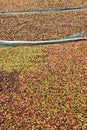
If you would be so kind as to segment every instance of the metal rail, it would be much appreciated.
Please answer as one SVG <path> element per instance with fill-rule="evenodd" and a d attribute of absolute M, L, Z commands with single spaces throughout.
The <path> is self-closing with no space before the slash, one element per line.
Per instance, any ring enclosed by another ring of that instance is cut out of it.
<path fill-rule="evenodd" d="M 67 42 L 78 41 L 83 40 L 87 40 L 87 39 L 86 35 L 85 38 L 83 33 L 79 33 L 79 34 L 72 35 L 66 38 L 62 39 L 53 40 L 41 41 L 10 41 L 0 40 L 0 47 L 5 47 L 9 46 L 7 47 L 12 46 L 13 47 L 14 46 L 18 46 L 31 45 L 37 45 L 50 44 L 58 44 Z"/>
<path fill-rule="evenodd" d="M 78 7 L 74 7 L 68 8 L 63 8 L 49 9 L 38 10 L 34 10 L 20 11 L 0 11 L 0 15 L 3 14 L 29 14 L 30 12 L 30 14 L 43 13 L 47 13 L 56 12 L 65 11 L 69 11 L 82 10 L 87 9 L 87 6 L 82 6 Z"/>

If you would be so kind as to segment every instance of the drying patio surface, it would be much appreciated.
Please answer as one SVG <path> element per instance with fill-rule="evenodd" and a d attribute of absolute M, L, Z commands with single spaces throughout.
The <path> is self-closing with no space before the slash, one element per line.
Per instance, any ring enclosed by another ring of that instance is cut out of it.
<path fill-rule="evenodd" d="M 83 6 L 87 6 L 87 1 L 85 0 L 25 0 L 27 1 L 23 0 L 19 1 L 20 0 L 0 0 L 0 10 L 7 10 L 11 11 L 14 10 L 28 10 L 41 9 L 56 8 L 68 7 Z"/>
<path fill-rule="evenodd" d="M 0 48 L 0 130 L 87 130 L 87 40 L 83 41 L 71 42 L 66 43 L 49 45 L 31 46 L 10 47 L 6 48 Z M 82 10 L 78 11 L 70 11 L 58 13 L 44 13 L 40 14 L 12 15 L 0 15 L 0 40 L 30 40 L 28 41 L 37 40 L 47 40 L 58 39 L 63 38 L 77 33 L 86 32 L 87 34 L 87 10 Z M 68 7 L 83 6 L 87 5 L 87 1 L 81 0 L 73 1 L 67 0 L 25 0 L 27 1 L 21 0 L 0 0 L 0 10 L 8 11 L 17 10 L 24 10 L 43 9 L 64 7 Z"/>
<path fill-rule="evenodd" d="M 35 40 L 49 40 L 63 38 L 68 36 L 71 35 L 82 32 L 87 32 L 87 11 L 85 10 L 82 10 L 78 11 L 71 11 L 54 13 L 50 13 L 32 14 L 14 15 L 0 15 L 0 39 L 3 40 L 26 40 L 30 41 Z"/>
<path fill-rule="evenodd" d="M 0 51 L 0 130 L 57 130 L 86 130 L 87 128 L 87 71 L 87 41 L 82 41 L 78 42 L 51 45 L 37 46 L 16 47 L 12 48 L 1 48 Z"/>

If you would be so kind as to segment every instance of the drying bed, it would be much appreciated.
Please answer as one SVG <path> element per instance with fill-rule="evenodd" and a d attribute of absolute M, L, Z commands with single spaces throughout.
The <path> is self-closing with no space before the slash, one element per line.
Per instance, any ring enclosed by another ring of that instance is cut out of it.
<path fill-rule="evenodd" d="M 20 47 L 10 48 L 1 48 L 0 51 L 0 129 L 3 130 L 7 129 L 8 130 L 46 130 L 86 130 L 87 126 L 87 109 L 86 105 L 87 97 L 87 84 L 86 80 L 87 74 L 86 68 L 87 64 L 86 62 L 87 50 L 87 42 L 80 41 L 82 42 L 75 42 L 64 44 L 37 46 Z"/>
<path fill-rule="evenodd" d="M 18 40 L 29 41 L 38 40 L 36 41 L 43 40 L 52 40 L 57 39 L 64 38 L 71 35 L 82 32 L 87 32 L 87 10 L 82 10 L 78 11 L 73 11 L 50 13 L 32 14 L 10 15 L 0 15 L 0 39 L 3 40 Z"/>
<path fill-rule="evenodd" d="M 20 130 L 67 130 L 87 130 L 87 109 L 86 105 L 87 101 L 87 90 L 86 83 L 87 71 L 86 73 L 87 63 L 87 41 L 81 41 L 79 42 L 72 42 L 65 44 L 58 45 L 30 46 L 25 47 L 5 48 L 0 48 L 0 130 Z M 54 39 L 63 38 L 70 35 L 82 32 L 87 32 L 87 10 L 83 11 L 66 12 L 58 13 L 53 13 L 34 15 L 0 15 L 0 39 L 9 40 L 47 40 Z M 18 0 L 10 1 L 6 1 L 0 2 L 0 10 L 13 10 L 47 8 L 49 4 L 50 7 L 71 6 L 76 6 L 86 4 L 83 0 L 78 0 L 74 2 L 62 0 L 60 2 L 57 0 L 52 1 L 52 0 L 39 1 L 35 0 L 23 2 L 23 0 L 20 3 Z"/>
<path fill-rule="evenodd" d="M 73 1 L 69 0 L 25 0 L 27 1 L 23 0 L 19 1 L 20 0 L 0 0 L 0 10 L 6 10 L 4 11 L 9 10 L 10 11 L 14 10 L 18 11 L 16 10 L 27 10 L 42 9 L 57 8 L 70 7 L 85 6 L 87 5 L 87 1 L 85 0 L 71 0 Z"/>

